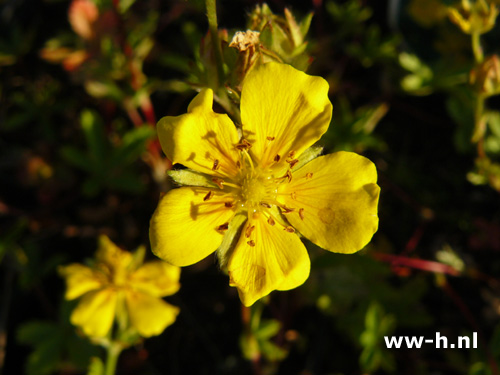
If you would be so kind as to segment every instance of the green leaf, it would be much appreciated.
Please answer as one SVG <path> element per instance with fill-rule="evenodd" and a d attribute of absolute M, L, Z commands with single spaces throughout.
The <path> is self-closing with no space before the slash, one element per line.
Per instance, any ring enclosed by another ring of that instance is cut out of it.
<path fill-rule="evenodd" d="M 103 375 L 105 374 L 105 370 L 104 365 L 101 359 L 97 357 L 93 357 L 90 359 L 90 363 L 88 369 L 87 375 Z"/>
<path fill-rule="evenodd" d="M 89 159 L 88 155 L 81 151 L 71 146 L 65 146 L 60 149 L 60 154 L 62 158 L 72 165 L 88 172 L 92 172 L 94 168 L 93 165 L 93 161 Z"/>
<path fill-rule="evenodd" d="M 108 148 L 108 144 L 103 125 L 99 116 L 96 112 L 86 109 L 82 111 L 80 118 L 81 118 L 81 125 L 87 142 L 89 155 L 92 159 L 97 160 L 101 160 L 105 158 Z"/>
<path fill-rule="evenodd" d="M 265 341 L 260 343 L 260 348 L 262 353 L 268 360 L 273 361 L 280 361 L 284 360 L 287 356 L 288 355 L 288 351 L 269 341 Z"/>
<path fill-rule="evenodd" d="M 281 323 L 277 320 L 263 320 L 257 330 L 254 333 L 258 340 L 264 340 L 269 339 L 275 336 L 279 331 L 281 327 Z"/>

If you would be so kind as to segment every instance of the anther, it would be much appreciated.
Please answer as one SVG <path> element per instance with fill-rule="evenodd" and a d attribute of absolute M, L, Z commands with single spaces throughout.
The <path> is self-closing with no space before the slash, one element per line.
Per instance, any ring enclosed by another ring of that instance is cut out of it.
<path fill-rule="evenodd" d="M 219 169 L 219 160 L 217 159 L 215 159 L 213 164 L 212 171 L 215 171 Z"/>
<path fill-rule="evenodd" d="M 255 247 L 255 242 L 252 240 L 248 241 L 247 240 L 247 244 L 252 247 Z"/>
<path fill-rule="evenodd" d="M 288 158 L 290 159 L 294 159 L 296 153 L 297 152 L 293 150 L 289 152 Z"/>
<path fill-rule="evenodd" d="M 281 158 L 279 154 L 277 154 L 274 158 L 274 160 L 275 162 L 279 162 Z"/>
<path fill-rule="evenodd" d="M 224 232 L 224 231 L 228 230 L 229 223 L 225 223 L 221 225 L 220 225 L 215 229 L 220 232 Z"/>
<path fill-rule="evenodd" d="M 311 179 L 313 176 L 313 174 L 314 173 L 310 172 L 306 174 L 305 178 L 307 179 Z"/>
<path fill-rule="evenodd" d="M 291 194 L 291 198 L 294 200 L 296 200 L 297 196 L 296 192 L 292 192 Z"/>
<path fill-rule="evenodd" d="M 240 161 L 236 161 L 236 165 L 239 170 L 241 167 L 241 165 Z"/>
<path fill-rule="evenodd" d="M 276 138 L 274 136 L 270 137 L 272 136 L 267 136 L 267 140 L 272 141 Z"/>
<path fill-rule="evenodd" d="M 267 221 L 269 225 L 274 226 L 275 224 L 275 222 L 273 218 L 271 217 L 269 217 Z"/>
<path fill-rule="evenodd" d="M 289 159 L 285 160 L 290 164 L 290 168 L 292 168 L 300 161 L 297 159 Z"/>
<path fill-rule="evenodd" d="M 292 174 L 290 170 L 288 170 L 285 175 L 286 176 L 283 176 L 287 178 L 289 183 L 291 182 L 292 178 Z"/>
<path fill-rule="evenodd" d="M 286 214 L 296 211 L 295 210 L 295 208 L 291 208 L 284 206 L 279 207 L 281 208 L 283 212 L 281 213 Z"/>
<path fill-rule="evenodd" d="M 212 198 L 212 197 L 214 194 L 214 192 L 213 191 L 209 191 L 205 196 L 203 199 L 203 201 L 207 201 Z"/>
<path fill-rule="evenodd" d="M 223 183 L 224 185 L 224 180 L 223 180 L 219 178 L 212 178 L 212 181 L 221 189 L 222 189 L 224 188 Z"/>
<path fill-rule="evenodd" d="M 242 151 L 245 150 L 249 150 L 252 146 L 253 145 L 246 140 L 242 138 L 241 143 L 240 143 L 235 146 L 238 150 Z"/>
<path fill-rule="evenodd" d="M 284 228 L 284 230 L 290 233 L 295 233 L 295 229 L 293 227 L 289 226 L 288 226 Z"/>
<path fill-rule="evenodd" d="M 224 204 L 226 208 L 232 208 L 233 206 L 233 202 L 225 202 Z"/>
<path fill-rule="evenodd" d="M 260 205 L 267 208 L 270 208 L 273 207 L 269 204 L 265 202 L 262 202 L 261 200 Z"/>
<path fill-rule="evenodd" d="M 247 227 L 247 228 L 245 232 L 245 235 L 247 238 L 250 237 L 255 228 L 255 226 L 254 225 Z"/>
<path fill-rule="evenodd" d="M 300 208 L 299 211 L 299 216 L 301 220 L 304 220 L 304 208 Z"/>

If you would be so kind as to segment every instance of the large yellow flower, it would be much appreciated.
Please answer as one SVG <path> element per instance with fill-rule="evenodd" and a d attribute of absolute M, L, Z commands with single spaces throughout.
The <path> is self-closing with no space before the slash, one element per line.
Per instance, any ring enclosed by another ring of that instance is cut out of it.
<path fill-rule="evenodd" d="M 81 297 L 80 301 L 70 317 L 72 324 L 80 327 L 88 337 L 105 337 L 110 331 L 116 316 L 124 313 L 129 326 L 136 330 L 141 336 L 146 337 L 160 334 L 164 329 L 175 321 L 179 309 L 165 302 L 161 298 L 175 293 L 179 288 L 180 268 L 173 266 L 162 261 L 154 261 L 143 264 L 144 248 L 140 248 L 135 255 L 120 249 L 105 236 L 100 236 L 99 241 L 99 247 L 97 251 L 95 264 L 91 267 L 76 263 L 59 268 L 61 275 L 66 278 L 67 288 L 65 298 L 71 300 Z"/>
<path fill-rule="evenodd" d="M 163 117 L 158 124 L 158 135 L 164 152 L 173 162 L 182 164 L 191 170 L 173 171 L 173 177 L 179 182 L 197 186 L 177 188 L 162 196 L 150 223 L 150 238 L 153 252 L 173 265 L 186 266 L 199 261 L 216 250 L 222 267 L 228 270 L 231 285 L 237 287 L 242 303 L 248 306 L 274 290 L 288 290 L 300 285 L 309 277 L 310 260 L 305 247 L 297 234 L 301 234 L 323 248 L 334 252 L 351 253 L 358 251 L 368 243 L 378 226 L 377 208 L 379 193 L 376 168 L 368 159 L 353 153 L 341 152 L 315 158 L 319 153 L 318 149 L 310 148 L 326 131 L 331 120 L 332 106 L 328 98 L 328 83 L 320 77 L 312 77 L 285 64 L 269 63 L 252 70 L 243 82 L 241 100 L 241 129 L 237 129 L 228 116 L 212 111 L 213 93 L 210 89 L 202 90 L 189 105 L 187 114 L 176 117 Z"/>

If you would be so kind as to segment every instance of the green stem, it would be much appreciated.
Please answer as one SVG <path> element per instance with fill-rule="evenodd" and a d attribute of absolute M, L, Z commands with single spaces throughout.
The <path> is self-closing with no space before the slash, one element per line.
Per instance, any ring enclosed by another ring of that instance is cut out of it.
<path fill-rule="evenodd" d="M 105 375 L 115 375 L 118 359 L 120 354 L 122 350 L 123 349 L 121 345 L 115 342 L 111 342 L 107 349 L 107 358 L 106 362 Z"/>
<path fill-rule="evenodd" d="M 479 64 L 483 62 L 484 58 L 483 51 L 480 40 L 480 34 L 478 33 L 472 33 L 471 37 L 472 43 L 472 47 L 475 60 L 476 64 Z"/>
<path fill-rule="evenodd" d="M 224 77 L 223 62 L 222 51 L 218 33 L 218 27 L 216 7 L 216 0 L 206 0 L 206 5 L 209 28 L 211 35 L 214 51 L 216 63 L 217 73 L 217 81 L 218 87 L 214 87 L 214 91 L 218 91 L 219 87 L 223 86 L 224 82 Z"/>

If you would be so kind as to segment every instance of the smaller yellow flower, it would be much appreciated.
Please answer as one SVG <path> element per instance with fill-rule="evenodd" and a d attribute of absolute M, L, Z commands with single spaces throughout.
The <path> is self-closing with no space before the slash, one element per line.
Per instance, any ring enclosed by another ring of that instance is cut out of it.
<path fill-rule="evenodd" d="M 135 254 L 121 250 L 107 236 L 100 236 L 95 265 L 91 267 L 76 263 L 61 267 L 59 272 L 66 280 L 67 287 L 65 297 L 68 301 L 81 297 L 80 301 L 70 317 L 71 323 L 81 328 L 88 337 L 105 337 L 111 330 L 115 317 L 125 315 L 129 326 L 136 330 L 141 336 L 146 337 L 157 335 L 174 322 L 180 309 L 163 301 L 162 297 L 174 294 L 179 288 L 180 268 L 168 264 L 162 261 L 154 261 L 143 264 L 144 247 L 140 247 Z"/>
<path fill-rule="evenodd" d="M 464 33 L 469 34 L 483 34 L 488 32 L 494 27 L 498 13 L 498 9 L 495 4 L 490 1 L 482 0 L 477 0 L 472 3 L 468 0 L 462 0 L 460 7 L 449 7 L 448 14 L 451 21 L 459 26 Z"/>

